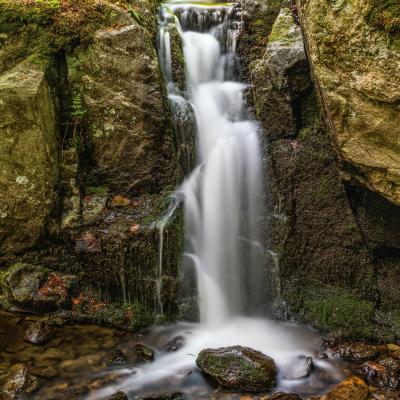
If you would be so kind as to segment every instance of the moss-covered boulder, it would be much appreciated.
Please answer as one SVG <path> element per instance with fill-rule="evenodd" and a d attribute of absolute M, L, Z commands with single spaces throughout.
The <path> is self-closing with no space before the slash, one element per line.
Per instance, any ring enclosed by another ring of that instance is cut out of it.
<path fill-rule="evenodd" d="M 139 24 L 132 20 L 131 24 L 114 29 L 99 30 L 96 34 L 92 45 L 77 47 L 68 58 L 68 75 L 75 96 L 80 96 L 87 115 L 85 127 L 82 133 L 91 162 L 87 162 L 88 166 L 88 182 L 93 186 L 100 182 L 115 191 L 128 192 L 135 194 L 158 192 L 161 188 L 173 184 L 177 169 L 173 141 L 173 131 L 166 105 L 167 101 L 160 72 L 157 55 L 152 40 L 152 35 Z"/>
<path fill-rule="evenodd" d="M 270 389 L 275 386 L 277 372 L 274 360 L 260 352 L 246 347 L 236 346 L 217 349 L 206 349 L 201 351 L 198 356 L 196 362 L 197 366 L 206 374 L 210 376 L 218 382 L 221 386 L 226 388 L 254 392 L 265 391 Z"/>
<path fill-rule="evenodd" d="M 298 7 L 307 42 L 308 51 L 314 74 L 319 86 L 325 110 L 325 114 L 335 140 L 336 146 L 344 162 L 345 178 L 356 182 L 382 195 L 395 204 L 400 204 L 400 150 L 398 138 L 400 121 L 399 104 L 400 55 L 399 12 L 398 3 L 390 0 L 374 1 L 328 0 L 298 0 Z"/>
<path fill-rule="evenodd" d="M 46 231 L 57 196 L 55 191 L 58 180 L 58 146 L 54 100 L 51 95 L 44 68 L 30 62 L 24 62 L 0 76 L 0 207 L 0 253 L 10 253 L 24 250 L 35 245 L 39 239 Z"/>

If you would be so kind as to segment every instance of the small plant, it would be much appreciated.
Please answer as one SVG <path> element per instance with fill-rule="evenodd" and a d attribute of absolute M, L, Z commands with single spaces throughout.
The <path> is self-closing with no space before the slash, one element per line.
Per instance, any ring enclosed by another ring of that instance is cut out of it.
<path fill-rule="evenodd" d="M 72 110 L 70 114 L 72 121 L 72 128 L 73 126 L 72 135 L 72 139 L 75 146 L 78 147 L 80 146 L 82 140 L 81 133 L 81 125 L 84 118 L 87 112 L 87 111 L 84 107 L 82 99 L 82 95 L 79 93 L 74 95 L 72 99 Z"/>
<path fill-rule="evenodd" d="M 141 25 L 143 24 L 144 20 L 144 19 L 140 14 L 140 13 L 135 10 L 130 6 L 129 5 L 128 11 L 132 18 Z"/>

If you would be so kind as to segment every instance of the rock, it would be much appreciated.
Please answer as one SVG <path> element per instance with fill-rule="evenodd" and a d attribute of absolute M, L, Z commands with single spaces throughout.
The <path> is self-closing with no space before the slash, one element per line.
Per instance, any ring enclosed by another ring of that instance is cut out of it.
<path fill-rule="evenodd" d="M 183 346 L 185 342 L 185 338 L 182 336 L 177 336 L 172 339 L 166 344 L 166 348 L 167 352 L 173 352 L 178 350 Z"/>
<path fill-rule="evenodd" d="M 297 360 L 293 360 L 292 364 L 289 370 L 285 372 L 284 379 L 291 380 L 295 380 L 305 378 L 310 375 L 312 371 L 314 366 L 312 357 L 308 357 L 304 355 L 300 355 Z"/>
<path fill-rule="evenodd" d="M 25 309 L 39 311 L 54 311 L 60 308 L 68 308 L 71 302 L 70 300 L 69 291 L 77 279 L 71 275 L 63 275 L 58 273 L 52 272 L 41 266 L 23 263 L 16 263 L 7 270 L 4 276 L 5 278 L 3 282 L 5 295 L 4 301 L 14 304 Z"/>
<path fill-rule="evenodd" d="M 128 396 L 123 392 L 121 391 L 119 391 L 109 397 L 108 400 L 128 400 Z"/>
<path fill-rule="evenodd" d="M 273 359 L 257 351 L 250 348 L 239 346 L 234 346 L 218 349 L 206 349 L 201 351 L 198 356 L 196 362 L 201 371 L 215 379 L 220 385 L 227 388 L 254 392 L 267 390 L 275 386 L 276 378 L 276 366 Z"/>
<path fill-rule="evenodd" d="M 94 165 L 90 170 L 88 176 L 89 181 L 100 182 L 108 187 L 113 192 L 137 194 L 158 192 L 169 183 L 174 182 L 175 176 L 179 173 L 175 167 L 176 160 L 173 141 L 173 131 L 167 106 L 167 101 L 159 68 L 158 58 L 153 42 L 152 34 L 142 26 L 132 20 L 130 25 L 118 26 L 113 29 L 104 29 L 97 32 L 90 47 L 84 45 L 76 47 L 73 53 L 68 56 L 68 73 L 73 90 L 82 94 L 83 103 L 87 111 L 87 139 L 90 143 L 91 155 Z"/>
<path fill-rule="evenodd" d="M 108 366 L 118 366 L 126 364 L 127 360 L 127 359 L 123 352 L 122 351 L 117 349 L 110 352 L 107 356 L 105 361 Z"/>
<path fill-rule="evenodd" d="M 82 216 L 84 224 L 89 225 L 96 223 L 101 217 L 106 207 L 107 196 L 94 195 L 89 195 L 84 198 L 83 205 Z"/>
<path fill-rule="evenodd" d="M 287 8 L 282 8 L 273 26 L 264 56 L 252 68 L 253 89 L 252 90 L 253 100 L 256 104 L 256 113 L 259 120 L 267 122 L 264 127 L 269 138 L 274 139 L 296 135 L 299 129 L 293 105 L 298 99 L 311 85 L 308 60 L 305 53 L 301 28 L 294 23 L 291 11 Z"/>
<path fill-rule="evenodd" d="M 369 361 L 363 364 L 361 368 L 362 372 L 366 378 L 369 383 L 376 386 L 383 387 L 393 390 L 399 389 L 400 385 L 400 360 L 395 359 L 390 357 L 386 357 L 376 362 Z"/>
<path fill-rule="evenodd" d="M 345 171 L 344 178 L 358 183 L 382 195 L 395 204 L 400 204 L 400 154 L 398 150 L 397 132 L 400 124 L 400 114 L 398 110 L 400 95 L 398 84 L 400 77 L 400 47 L 396 38 L 396 32 L 390 31 L 390 21 L 399 21 L 397 4 L 390 1 L 370 1 L 356 2 L 345 0 L 328 2 L 324 0 L 312 0 L 305 2 L 299 2 L 299 14 L 306 40 L 313 72 L 321 92 L 322 100 L 335 143 L 342 158 Z M 381 26 L 374 26 L 372 19 L 381 20 Z M 391 27 L 398 30 L 398 22 Z"/>
<path fill-rule="evenodd" d="M 123 207 L 131 205 L 131 201 L 127 198 L 123 196 L 118 195 L 118 196 L 113 197 L 112 202 L 112 206 L 115 207 Z"/>
<path fill-rule="evenodd" d="M 154 360 L 155 356 L 154 350 L 147 346 L 143 344 L 136 344 L 135 347 L 136 352 L 141 360 L 145 362 L 150 362 Z"/>
<path fill-rule="evenodd" d="M 380 354 L 376 346 L 371 345 L 361 342 L 356 342 L 354 343 L 345 343 L 331 349 L 333 355 L 339 356 L 342 358 L 361 361 L 370 360 L 377 357 Z"/>
<path fill-rule="evenodd" d="M 54 337 L 56 331 L 54 327 L 42 321 L 43 322 L 37 322 L 30 325 L 25 334 L 25 341 L 34 344 L 39 344 L 37 345 L 43 344 L 47 342 Z"/>
<path fill-rule="evenodd" d="M 278 392 L 266 397 L 263 397 L 259 400 L 301 400 L 301 398 L 299 395 L 290 393 Z"/>
<path fill-rule="evenodd" d="M 369 400 L 370 391 L 367 385 L 363 380 L 355 376 L 351 376 L 346 379 L 333 388 L 331 391 L 324 395 L 316 397 L 312 397 L 308 400 Z"/>
<path fill-rule="evenodd" d="M 45 232 L 46 226 L 51 220 L 51 214 L 56 201 L 56 188 L 59 180 L 58 165 L 58 136 L 56 124 L 55 108 L 48 83 L 45 76 L 46 68 L 26 61 L 19 64 L 0 76 L 0 171 L 0 253 L 12 253 L 25 250 L 35 245 Z"/>
<path fill-rule="evenodd" d="M 86 231 L 81 237 L 76 240 L 76 248 L 77 252 L 90 253 L 100 253 L 101 251 L 101 242 L 96 236 L 96 235 L 89 231 Z"/>
<path fill-rule="evenodd" d="M 390 356 L 396 359 L 400 359 L 400 346 L 392 344 L 388 344 L 387 347 L 388 353 L 389 351 Z"/>
<path fill-rule="evenodd" d="M 184 400 L 185 397 L 183 393 L 177 392 L 172 392 L 174 393 L 160 394 L 156 394 L 152 395 L 135 397 L 135 400 Z"/>
<path fill-rule="evenodd" d="M 19 395 L 24 394 L 30 394 L 34 392 L 37 387 L 37 380 L 34 376 L 30 374 L 28 368 L 22 364 L 16 364 L 11 367 L 9 377 L 2 389 L 1 395 L 3 400 L 13 400 L 19 398 Z"/>

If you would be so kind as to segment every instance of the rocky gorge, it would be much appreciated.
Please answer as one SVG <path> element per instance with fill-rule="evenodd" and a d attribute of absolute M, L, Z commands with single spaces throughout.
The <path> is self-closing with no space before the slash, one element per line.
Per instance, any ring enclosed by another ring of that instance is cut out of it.
<path fill-rule="evenodd" d="M 223 3 L 222 20 L 227 14 L 238 33 L 236 47 L 240 61 L 237 72 L 247 85 L 245 92 L 252 116 L 259 122 L 262 141 L 264 202 L 262 252 L 267 277 L 262 283 L 264 314 L 277 320 L 309 324 L 328 338 L 312 347 L 311 355 L 297 354 L 295 371 L 287 370 L 267 355 L 237 343 L 219 348 L 200 349 L 196 365 L 141 391 L 124 386 L 127 370 L 133 375 L 167 353 L 178 354 L 194 327 L 189 326 L 173 335 L 147 329 L 153 325 L 165 325 L 177 320 L 198 321 L 196 279 L 182 254 L 186 245 L 184 202 L 175 190 L 193 170 L 198 146 L 193 120 L 199 113 L 192 108 L 182 33 L 172 22 L 167 27 L 170 49 L 171 77 L 163 66 L 157 17 L 161 4 L 156 0 L 0 0 L 0 304 L 8 313 L 1 314 L 1 378 L 4 398 L 85 398 L 105 387 L 112 387 L 111 398 L 174 399 L 186 398 L 267 399 L 394 399 L 400 397 L 400 325 L 399 290 L 400 246 L 398 231 L 400 216 L 398 136 L 400 117 L 400 7 L 395 0 L 241 0 L 237 3 Z M 184 112 L 172 100 L 168 79 L 175 84 L 173 94 L 188 102 Z M 215 23 L 205 12 L 197 27 Z M 281 381 L 303 382 L 294 392 Z M 196 17 L 184 19 L 178 8 L 180 24 L 194 24 Z M 14 339 L 8 337 L 13 329 L 19 332 Z"/>

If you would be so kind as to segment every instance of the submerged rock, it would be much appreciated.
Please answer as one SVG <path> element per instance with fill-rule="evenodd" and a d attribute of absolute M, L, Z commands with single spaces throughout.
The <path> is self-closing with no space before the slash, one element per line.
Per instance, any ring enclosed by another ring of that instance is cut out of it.
<path fill-rule="evenodd" d="M 37 345 L 43 344 L 49 341 L 55 334 L 55 328 L 45 322 L 41 321 L 42 322 L 37 322 L 30 325 L 25 334 L 25 341 L 29 342 L 33 344 L 39 344 Z"/>
<path fill-rule="evenodd" d="M 108 400 L 128 400 L 128 396 L 123 392 L 122 391 L 118 391 L 109 397 Z"/>
<path fill-rule="evenodd" d="M 182 393 L 178 392 L 172 392 L 174 393 L 160 394 L 156 394 L 152 395 L 135 397 L 135 400 L 183 400 L 185 397 Z"/>
<path fill-rule="evenodd" d="M 122 351 L 117 349 L 110 352 L 107 356 L 105 361 L 108 366 L 118 366 L 126 364 L 127 360 L 126 356 L 125 355 Z"/>
<path fill-rule="evenodd" d="M 3 387 L 0 398 L 3 400 L 13 400 L 18 398 L 22 394 L 29 394 L 35 391 L 37 387 L 37 380 L 34 376 L 30 374 L 28 369 L 25 365 L 21 364 L 15 364 L 10 370 L 10 375 L 7 381 Z"/>
<path fill-rule="evenodd" d="M 166 348 L 167 352 L 173 352 L 178 350 L 184 345 L 185 339 L 183 336 L 177 336 L 172 339 L 166 344 Z"/>
<path fill-rule="evenodd" d="M 290 393 L 278 392 L 264 398 L 264 397 L 260 400 L 301 400 L 301 398 L 299 395 Z"/>
<path fill-rule="evenodd" d="M 368 382 L 376 386 L 383 387 L 393 390 L 399 389 L 400 385 L 400 360 L 395 359 L 390 357 L 387 357 L 376 362 L 369 361 L 363 364 L 361 369 Z"/>
<path fill-rule="evenodd" d="M 247 347 L 236 346 L 217 349 L 206 349 L 201 351 L 198 356 L 196 362 L 198 367 L 206 374 L 212 377 L 222 386 L 228 388 L 254 392 L 267 390 L 275 386 L 276 380 L 276 366 L 274 360 L 260 352 Z"/>
<path fill-rule="evenodd" d="M 137 344 L 135 347 L 136 352 L 141 360 L 145 362 L 149 362 L 153 361 L 155 357 L 155 353 L 154 350 L 147 346 L 143 344 Z"/>
<path fill-rule="evenodd" d="M 368 386 L 363 380 L 355 376 L 351 376 L 334 387 L 331 391 L 324 395 L 316 397 L 311 397 L 310 400 L 365 400 L 369 399 L 370 393 Z"/>
<path fill-rule="evenodd" d="M 291 380 L 295 380 L 305 378 L 310 375 L 312 371 L 314 366 L 312 357 L 304 356 L 306 355 L 301 355 L 294 360 L 289 370 L 284 374 L 284 379 Z"/>

